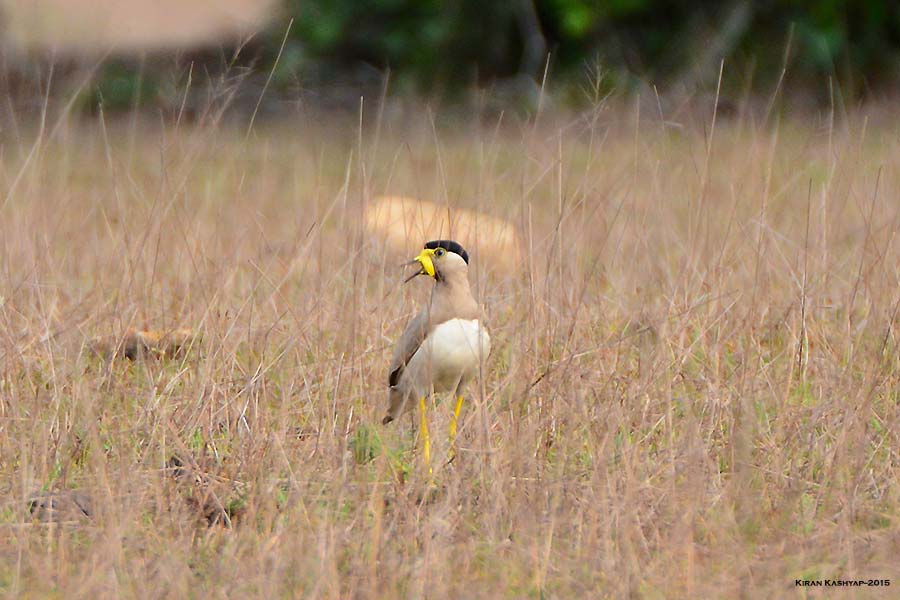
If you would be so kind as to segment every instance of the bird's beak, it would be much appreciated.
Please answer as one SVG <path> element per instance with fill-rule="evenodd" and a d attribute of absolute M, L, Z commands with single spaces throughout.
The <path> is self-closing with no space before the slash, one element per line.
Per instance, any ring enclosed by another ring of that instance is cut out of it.
<path fill-rule="evenodd" d="M 429 249 L 423 249 L 415 258 L 404 266 L 412 265 L 418 263 L 421 267 L 419 271 L 407 278 L 404 282 L 405 283 L 418 276 L 426 274 L 432 277 L 435 277 L 435 270 L 432 258 L 435 250 Z"/>

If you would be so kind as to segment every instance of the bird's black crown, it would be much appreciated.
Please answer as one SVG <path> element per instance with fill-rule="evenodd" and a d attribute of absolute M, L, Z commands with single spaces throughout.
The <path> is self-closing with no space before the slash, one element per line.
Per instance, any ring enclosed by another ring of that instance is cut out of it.
<path fill-rule="evenodd" d="M 467 251 L 457 242 L 450 240 L 434 240 L 426 243 L 424 247 L 426 249 L 431 249 L 442 248 L 446 250 L 457 254 L 462 257 L 467 265 L 469 261 L 469 257 Z"/>

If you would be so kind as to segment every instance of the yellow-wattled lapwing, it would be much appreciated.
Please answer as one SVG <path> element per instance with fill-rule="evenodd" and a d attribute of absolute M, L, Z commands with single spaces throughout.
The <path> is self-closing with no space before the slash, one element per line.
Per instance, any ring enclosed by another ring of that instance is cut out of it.
<path fill-rule="evenodd" d="M 454 392 L 456 401 L 450 427 L 451 451 L 456 437 L 457 422 L 463 401 L 462 390 L 466 383 L 479 373 L 479 367 L 489 354 L 491 346 L 489 335 L 481 320 L 481 309 L 472 294 L 468 278 L 468 254 L 459 243 L 449 240 L 434 240 L 426 243 L 423 249 L 410 264 L 418 263 L 420 269 L 405 281 L 410 280 L 419 275 L 428 275 L 435 280 L 430 299 L 426 305 L 408 325 L 395 348 L 389 375 L 389 408 L 382 424 L 389 423 L 412 407 L 414 401 L 418 401 L 420 412 L 420 435 L 423 441 L 425 463 L 430 467 L 430 439 L 427 426 L 426 401 L 433 393 Z"/>

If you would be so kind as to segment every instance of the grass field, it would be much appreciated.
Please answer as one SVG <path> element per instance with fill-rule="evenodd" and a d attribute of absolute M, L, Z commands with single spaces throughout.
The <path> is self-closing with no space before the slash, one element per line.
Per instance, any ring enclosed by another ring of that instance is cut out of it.
<path fill-rule="evenodd" d="M 789 117 L 666 117 L 645 109 L 600 107 L 583 115 L 526 122 L 473 117 L 431 118 L 426 110 L 337 121 L 309 118 L 254 126 L 155 124 L 153 120 L 20 122 L 3 130 L 0 192 L 0 592 L 35 597 L 543 597 L 796 597 L 825 591 L 794 588 L 795 578 L 892 579 L 893 588 L 855 590 L 863 598 L 900 587 L 900 369 L 898 365 L 900 130 L 890 109 Z M 474 254 L 472 279 L 486 310 L 495 348 L 463 411 L 457 460 L 445 465 L 449 402 L 437 403 L 430 415 L 436 455 L 433 477 L 423 467 L 411 418 L 382 427 L 391 347 L 430 285 L 423 277 L 401 287 L 403 259 L 362 229 L 365 203 L 387 192 L 479 209 L 513 221 L 525 242 L 527 259 L 514 273 L 493 268 L 491 256 Z M 194 328 L 200 337 L 184 356 L 168 359 L 105 361 L 87 349 L 95 336 L 122 336 L 128 328 Z M 58 511 L 59 523 L 44 522 L 28 511 L 34 493 L 68 491 L 91 497 L 91 517 Z"/>

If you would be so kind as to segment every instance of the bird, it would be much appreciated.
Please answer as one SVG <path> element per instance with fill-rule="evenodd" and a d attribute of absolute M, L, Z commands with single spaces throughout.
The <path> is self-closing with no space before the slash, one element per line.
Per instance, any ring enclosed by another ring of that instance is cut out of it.
<path fill-rule="evenodd" d="M 472 293 L 468 277 L 469 254 L 458 242 L 443 239 L 426 242 L 422 251 L 406 265 L 418 265 L 420 269 L 406 279 L 404 283 L 424 274 L 434 279 L 430 298 L 426 304 L 409 323 L 396 345 L 391 362 L 388 380 L 389 388 L 389 408 L 381 424 L 386 425 L 412 408 L 414 402 L 418 401 L 420 413 L 420 436 L 423 442 L 423 458 L 430 471 L 430 438 L 427 425 L 426 400 L 436 393 L 453 392 L 456 401 L 450 425 L 451 459 L 457 431 L 457 423 L 463 403 L 463 390 L 466 384 L 479 374 L 480 367 L 491 352 L 491 338 L 482 321 L 482 310 Z"/>

